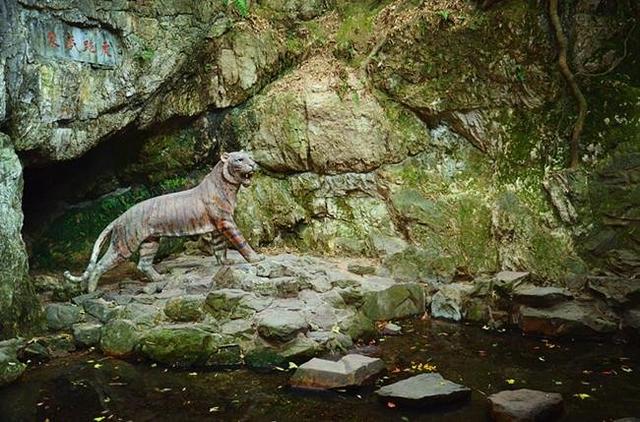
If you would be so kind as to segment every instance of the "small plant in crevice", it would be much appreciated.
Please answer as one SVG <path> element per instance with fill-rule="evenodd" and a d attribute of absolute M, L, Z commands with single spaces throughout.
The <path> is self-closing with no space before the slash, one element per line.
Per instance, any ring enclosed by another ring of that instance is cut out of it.
<path fill-rule="evenodd" d="M 244 17 L 248 16 L 249 11 L 249 7 L 248 0 L 223 0 L 225 7 L 229 5 L 229 3 L 232 3 L 240 14 L 240 15 Z"/>

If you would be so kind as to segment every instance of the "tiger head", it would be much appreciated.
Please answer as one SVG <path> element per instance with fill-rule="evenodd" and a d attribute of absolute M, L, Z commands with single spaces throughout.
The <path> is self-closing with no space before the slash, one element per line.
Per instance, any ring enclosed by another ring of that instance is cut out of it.
<path fill-rule="evenodd" d="M 258 168 L 257 164 L 246 151 L 238 151 L 228 153 L 226 152 L 221 155 L 221 160 L 223 163 L 223 173 L 226 180 L 234 184 L 240 184 L 244 186 L 249 186 L 251 183 L 251 178 Z"/>

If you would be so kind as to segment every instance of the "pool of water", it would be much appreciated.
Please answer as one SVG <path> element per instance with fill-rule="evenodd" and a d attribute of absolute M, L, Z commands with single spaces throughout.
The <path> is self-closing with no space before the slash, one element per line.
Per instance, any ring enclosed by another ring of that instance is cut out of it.
<path fill-rule="evenodd" d="M 433 409 L 409 410 L 377 401 L 372 393 L 375 386 L 340 392 L 307 393 L 292 390 L 286 385 L 291 372 L 277 371 L 260 373 L 245 369 L 224 371 L 171 369 L 145 362 L 129 362 L 103 357 L 94 353 L 80 353 L 31 369 L 17 382 L 0 390 L 0 421 L 201 421 L 223 420 L 238 421 L 481 421 L 489 419 L 485 396 L 505 389 L 529 388 L 562 393 L 565 400 L 565 421 L 605 421 L 632 416 L 640 417 L 640 350 L 638 346 L 591 342 L 563 342 L 525 337 L 515 332 L 487 332 L 478 327 L 426 321 L 403 321 L 404 335 L 376 342 L 388 368 L 387 374 L 377 384 L 388 383 L 434 368 L 446 378 L 470 387 L 473 391 L 471 401 L 459 406 Z"/>

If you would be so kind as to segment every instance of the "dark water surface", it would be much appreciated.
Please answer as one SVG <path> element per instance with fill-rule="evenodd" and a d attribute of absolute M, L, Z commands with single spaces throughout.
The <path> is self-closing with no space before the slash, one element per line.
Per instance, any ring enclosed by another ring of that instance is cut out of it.
<path fill-rule="evenodd" d="M 457 407 L 417 411 L 403 409 L 378 402 L 372 394 L 373 387 L 344 392 L 302 393 L 290 390 L 287 385 L 290 372 L 259 373 L 243 369 L 228 371 L 166 369 L 146 362 L 134 364 L 89 353 L 79 354 L 30 370 L 16 383 L 0 390 L 0 418 L 2 422 L 25 421 L 216 421 L 483 421 L 488 419 L 485 395 L 506 389 L 529 388 L 562 393 L 565 399 L 565 421 L 600 421 L 632 416 L 640 417 L 640 348 L 636 345 L 619 345 L 591 342 L 558 342 L 524 337 L 514 332 L 500 333 L 483 331 L 479 328 L 438 322 L 404 321 L 405 336 L 389 337 L 380 343 L 383 359 L 388 363 L 387 383 L 419 373 L 417 367 L 420 363 L 434 365 L 445 378 L 466 385 L 473 390 L 472 401 Z M 581 399 L 577 394 L 589 394 Z"/>

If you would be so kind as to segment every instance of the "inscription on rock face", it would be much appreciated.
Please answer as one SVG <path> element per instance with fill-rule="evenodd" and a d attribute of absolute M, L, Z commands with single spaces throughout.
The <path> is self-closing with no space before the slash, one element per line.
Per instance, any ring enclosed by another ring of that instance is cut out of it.
<path fill-rule="evenodd" d="M 112 68 L 119 64 L 121 51 L 120 44 L 114 35 L 108 31 L 100 28 L 84 28 L 76 27 L 60 22 L 50 21 L 32 20 L 30 24 L 31 42 L 34 49 L 43 56 L 58 58 L 94 64 L 104 67 Z"/>

